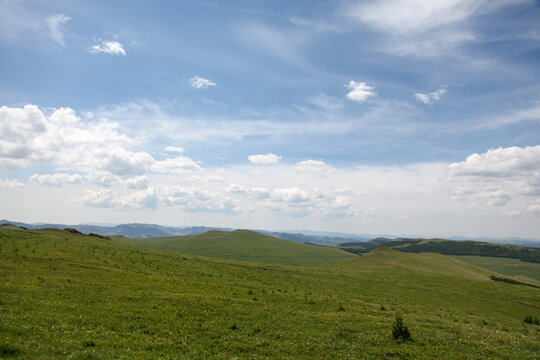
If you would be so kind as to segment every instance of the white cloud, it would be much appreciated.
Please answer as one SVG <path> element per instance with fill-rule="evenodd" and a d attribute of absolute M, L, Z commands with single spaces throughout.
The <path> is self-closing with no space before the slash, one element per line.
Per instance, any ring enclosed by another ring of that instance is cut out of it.
<path fill-rule="evenodd" d="M 32 163 L 53 165 L 85 173 L 105 173 L 122 176 L 142 175 L 147 171 L 150 165 L 154 163 L 152 156 L 144 152 L 135 152 L 125 149 L 131 146 L 134 141 L 121 133 L 120 126 L 116 123 L 102 119 L 95 121 L 82 121 L 71 108 L 53 109 L 48 117 L 36 105 L 27 105 L 23 108 L 0 107 L 0 165 L 24 167 Z"/>
<path fill-rule="evenodd" d="M 188 80 L 190 84 L 190 85 L 195 88 L 200 89 L 205 89 L 209 87 L 210 86 L 216 86 L 216 83 L 212 82 L 211 81 L 198 76 L 196 76 Z"/>
<path fill-rule="evenodd" d="M 4 180 L 0 179 L 0 188 L 7 189 L 12 189 L 19 188 L 21 189 L 25 187 L 24 183 L 14 179 L 12 180 Z"/>
<path fill-rule="evenodd" d="M 250 155 L 248 158 L 249 161 L 254 164 L 273 164 L 278 163 L 281 158 L 282 160 L 282 157 L 274 154 L 272 153 L 268 153 L 265 155 L 261 154 L 257 155 Z"/>
<path fill-rule="evenodd" d="M 96 153 L 99 158 L 97 165 L 98 169 L 107 171 L 115 175 L 124 176 L 141 175 L 147 172 L 149 168 L 155 161 L 152 156 L 144 152 L 134 152 L 128 151 L 120 147 L 116 147 L 105 150 L 98 150 Z"/>
<path fill-rule="evenodd" d="M 171 152 L 180 153 L 184 153 L 184 149 L 181 147 L 172 146 L 168 146 L 166 149 L 166 151 Z"/>
<path fill-rule="evenodd" d="M 105 190 L 97 191 L 85 190 L 85 195 L 81 197 L 74 199 L 74 201 L 80 201 L 85 205 L 90 207 L 105 208 L 113 208 L 118 206 L 122 204 L 115 198 L 115 193 L 110 189 Z"/>
<path fill-rule="evenodd" d="M 92 171 L 85 177 L 89 180 L 93 182 L 102 186 L 109 187 L 113 186 L 113 185 L 121 182 L 121 181 L 120 177 L 112 174 L 108 172 L 100 171 Z"/>
<path fill-rule="evenodd" d="M 450 184 L 455 184 L 452 199 L 473 201 L 475 208 L 485 209 L 495 207 L 501 207 L 505 206 L 514 199 L 523 196 L 530 198 L 540 196 L 540 145 L 528 147 L 514 147 L 491 149 L 484 153 L 470 155 L 464 162 L 453 163 L 448 166 Z"/>
<path fill-rule="evenodd" d="M 229 213 L 241 213 L 249 209 L 240 202 L 227 196 L 223 193 L 201 189 L 196 187 L 171 186 L 162 188 L 161 198 L 164 205 L 173 206 L 177 206 L 186 211 L 191 212 Z"/>
<path fill-rule="evenodd" d="M 528 207 L 528 211 L 532 213 L 533 215 L 538 216 L 540 217 L 540 204 L 538 203 L 534 204 L 533 204 Z"/>
<path fill-rule="evenodd" d="M 129 195 L 126 200 L 122 202 L 124 206 L 128 207 L 137 208 L 141 208 L 154 209 L 158 207 L 159 199 L 157 190 L 153 188 L 149 188 L 142 191 L 135 192 Z"/>
<path fill-rule="evenodd" d="M 39 184 L 44 185 L 55 187 L 61 187 L 64 183 L 71 184 L 77 184 L 82 182 L 82 178 L 80 174 L 54 173 L 56 174 L 43 174 L 45 175 L 36 174 L 32 175 L 29 179 L 31 182 L 35 182 Z"/>
<path fill-rule="evenodd" d="M 116 41 L 107 41 L 101 40 L 101 44 L 98 44 L 94 45 L 90 48 L 90 52 L 95 53 L 105 53 L 113 55 L 121 55 L 126 56 L 126 52 L 123 47 L 122 44 Z"/>
<path fill-rule="evenodd" d="M 63 14 L 59 14 L 48 17 L 46 20 L 46 23 L 49 29 L 52 39 L 60 45 L 65 47 L 64 35 L 62 29 L 63 25 L 71 18 Z"/>
<path fill-rule="evenodd" d="M 197 162 L 187 157 L 183 156 L 178 156 L 174 158 L 169 158 L 156 162 L 152 165 L 151 170 L 155 172 L 164 173 L 176 173 L 190 171 L 198 171 L 202 169 L 199 162 Z"/>
<path fill-rule="evenodd" d="M 307 173 L 324 174 L 328 174 L 332 173 L 335 169 L 321 160 L 316 160 L 308 159 L 308 160 L 297 162 L 295 169 L 298 171 Z"/>
<path fill-rule="evenodd" d="M 428 93 L 430 94 L 417 93 L 415 94 L 415 98 L 419 101 L 423 102 L 425 104 L 432 104 L 434 100 L 435 101 L 436 101 L 440 100 L 441 96 L 447 92 L 448 91 L 444 88 L 440 88 L 440 89 L 434 92 Z"/>
<path fill-rule="evenodd" d="M 351 80 L 345 87 L 351 90 L 346 96 L 350 99 L 354 101 L 360 102 L 364 102 L 368 98 L 377 94 L 371 90 L 375 89 L 364 82 L 358 82 Z"/>
<path fill-rule="evenodd" d="M 133 178 L 129 178 L 125 180 L 125 184 L 129 189 L 133 189 L 140 190 L 148 188 L 149 180 L 148 176 L 143 175 L 142 176 L 138 176 Z"/>
<path fill-rule="evenodd" d="M 523 147 L 512 147 L 491 149 L 484 153 L 480 154 L 476 153 L 468 156 L 466 160 L 462 162 L 449 164 L 449 167 L 453 174 L 459 176 L 468 176 L 498 178 L 522 177 L 525 175 L 539 176 L 538 171 L 540 168 L 540 145 Z"/>

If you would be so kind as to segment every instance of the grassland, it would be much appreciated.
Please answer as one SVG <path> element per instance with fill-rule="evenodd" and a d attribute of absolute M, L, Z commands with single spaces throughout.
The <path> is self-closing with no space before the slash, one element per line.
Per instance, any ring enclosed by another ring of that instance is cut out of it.
<path fill-rule="evenodd" d="M 536 283 L 540 284 L 540 264 L 536 263 L 524 262 L 518 259 L 493 257 L 477 256 L 452 256 L 457 259 L 464 262 L 487 269 L 487 270 L 510 276 L 523 280 L 530 280 L 526 278 L 535 279 Z"/>
<path fill-rule="evenodd" d="M 211 231 L 197 235 L 150 239 L 133 239 L 121 237 L 114 239 L 120 242 L 132 245 L 137 245 L 156 249 L 172 251 L 185 254 L 197 255 L 270 264 L 310 266 L 354 258 L 354 254 L 335 248 L 294 242 L 273 237 L 247 230 L 237 230 L 232 232 L 224 231 Z"/>
<path fill-rule="evenodd" d="M 0 227 L 0 357 L 16 357 L 24 359 L 179 359 L 463 359 L 537 359 L 540 351 L 540 326 L 523 322 L 525 316 L 540 317 L 540 289 L 489 281 L 488 271 L 441 256 L 426 254 L 404 254 L 391 250 L 378 251 L 368 255 L 332 264 L 308 267 L 261 264 L 188 255 L 125 245 L 110 240 L 53 230 L 24 231 Z M 414 337 L 412 342 L 397 343 L 391 336 L 392 321 L 399 310 Z M 423 255 L 421 263 L 408 256 Z"/>

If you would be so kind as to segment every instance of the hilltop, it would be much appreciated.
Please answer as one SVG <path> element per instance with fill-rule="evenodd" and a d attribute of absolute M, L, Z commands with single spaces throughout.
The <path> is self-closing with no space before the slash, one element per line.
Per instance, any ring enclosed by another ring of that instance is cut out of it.
<path fill-rule="evenodd" d="M 127 244 L 136 245 L 157 249 L 195 255 L 209 256 L 219 258 L 274 264 L 312 266 L 356 257 L 355 255 L 337 248 L 299 243 L 281 239 L 249 230 L 223 231 L 214 230 L 200 234 L 187 236 L 152 239 L 140 239 L 118 238 L 117 241 Z"/>

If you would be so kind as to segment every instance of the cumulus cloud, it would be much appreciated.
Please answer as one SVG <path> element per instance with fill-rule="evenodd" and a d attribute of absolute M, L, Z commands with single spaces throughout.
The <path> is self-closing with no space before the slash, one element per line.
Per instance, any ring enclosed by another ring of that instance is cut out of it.
<path fill-rule="evenodd" d="M 99 158 L 97 165 L 98 169 L 107 171 L 115 175 L 124 176 L 141 175 L 147 172 L 149 168 L 155 161 L 152 156 L 144 152 L 134 152 L 128 151 L 120 147 L 116 147 L 105 150 L 100 150 L 95 153 Z"/>
<path fill-rule="evenodd" d="M 126 56 L 126 52 L 124 49 L 122 44 L 116 41 L 107 41 L 101 40 L 101 43 L 99 44 L 94 45 L 90 48 L 90 52 L 95 53 L 104 53 L 114 55 L 121 55 Z"/>
<path fill-rule="evenodd" d="M 252 155 L 248 157 L 248 159 L 251 163 L 256 164 L 273 164 L 278 163 L 281 158 L 282 160 L 282 157 L 274 154 L 272 153 L 268 153 L 265 155 L 260 154 L 258 155 Z"/>
<path fill-rule="evenodd" d="M 225 190 L 233 195 L 247 197 L 252 203 L 253 207 L 258 208 L 265 208 L 277 213 L 298 217 L 302 217 L 314 214 L 324 217 L 339 218 L 356 216 L 359 212 L 351 199 L 344 195 L 345 193 L 339 190 L 333 192 L 323 193 L 318 189 L 308 190 L 297 187 L 287 187 L 270 189 L 259 187 L 249 187 L 241 185 L 237 183 L 233 183 Z"/>
<path fill-rule="evenodd" d="M 298 171 L 308 173 L 324 174 L 328 174 L 332 173 L 335 169 L 321 160 L 316 160 L 308 159 L 308 160 L 297 162 L 295 169 Z"/>
<path fill-rule="evenodd" d="M 71 108 L 53 109 L 50 115 L 46 116 L 36 105 L 27 105 L 23 108 L 0 107 L 0 166 L 9 167 L 24 167 L 32 163 L 53 165 L 89 174 L 96 173 L 123 176 L 136 176 L 144 174 L 154 162 L 153 157 L 145 152 L 134 152 L 127 149 L 134 141 L 121 133 L 120 125 L 103 119 L 96 121 L 82 121 Z"/>
<path fill-rule="evenodd" d="M 24 183 L 21 182 L 15 179 L 9 180 L 4 180 L 0 179 L 0 188 L 6 189 L 10 189 L 21 188 L 21 189 L 25 187 Z"/>
<path fill-rule="evenodd" d="M 46 23 L 50 32 L 51 37 L 55 42 L 64 47 L 65 45 L 64 35 L 62 27 L 67 21 L 71 19 L 71 18 L 63 14 L 59 14 L 48 17 L 46 20 Z"/>
<path fill-rule="evenodd" d="M 32 182 L 53 187 L 60 187 L 64 184 L 77 184 L 82 182 L 82 176 L 79 174 L 56 173 L 54 174 L 43 174 L 45 175 L 35 174 L 28 179 Z"/>
<path fill-rule="evenodd" d="M 142 191 L 138 191 L 131 194 L 123 201 L 121 203 L 123 206 L 135 208 L 144 208 L 153 209 L 158 207 L 159 200 L 158 191 L 154 188 L 149 188 Z"/>
<path fill-rule="evenodd" d="M 436 101 L 440 100 L 441 96 L 447 92 L 446 88 L 441 88 L 436 91 L 428 94 L 418 93 L 415 94 L 415 98 L 419 101 L 424 103 L 425 104 L 431 104 L 435 101 Z"/>
<path fill-rule="evenodd" d="M 209 87 L 210 86 L 216 86 L 216 83 L 210 81 L 210 80 L 197 76 L 195 76 L 188 81 L 191 86 L 198 89 L 205 89 Z"/>
<path fill-rule="evenodd" d="M 81 197 L 74 199 L 76 201 L 80 201 L 85 205 L 90 207 L 105 208 L 113 208 L 121 205 L 121 202 L 115 199 L 115 193 L 110 189 L 105 190 L 95 191 L 89 190 L 85 190 L 85 195 Z"/>
<path fill-rule="evenodd" d="M 177 206 L 186 211 L 193 212 L 235 213 L 241 213 L 249 209 L 240 202 L 227 196 L 223 193 L 201 189 L 202 188 L 194 187 L 172 186 L 170 187 L 164 187 L 161 194 L 163 203 L 170 206 Z"/>
<path fill-rule="evenodd" d="M 453 163 L 448 166 L 449 178 L 450 182 L 457 185 L 453 191 L 452 199 L 473 201 L 474 208 L 485 209 L 491 207 L 501 207 L 507 205 L 515 196 L 536 197 L 540 195 L 540 145 L 527 147 L 514 147 L 491 149 L 484 153 L 469 155 L 465 161 Z"/>
<path fill-rule="evenodd" d="M 371 90 L 375 89 L 364 82 L 357 82 L 352 80 L 344 86 L 351 91 L 345 96 L 350 99 L 357 102 L 363 102 L 367 100 L 370 96 L 374 96 L 376 93 Z"/>
<path fill-rule="evenodd" d="M 453 163 L 449 165 L 449 169 L 457 176 L 468 176 L 498 178 L 523 177 L 525 175 L 539 176 L 538 171 L 540 168 L 540 145 L 535 146 L 521 147 L 512 147 L 491 149 L 486 152 L 481 154 L 475 153 L 467 157 L 465 161 L 457 163 Z"/>
<path fill-rule="evenodd" d="M 133 178 L 129 178 L 125 180 L 125 184 L 129 189 L 133 189 L 140 190 L 148 188 L 149 180 L 147 176 L 143 175 L 142 176 L 138 176 Z"/>

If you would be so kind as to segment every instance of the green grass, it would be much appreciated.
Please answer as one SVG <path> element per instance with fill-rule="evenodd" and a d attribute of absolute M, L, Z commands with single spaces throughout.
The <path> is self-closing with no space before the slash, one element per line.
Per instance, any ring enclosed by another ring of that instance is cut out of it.
<path fill-rule="evenodd" d="M 332 247 L 313 245 L 294 242 L 273 237 L 247 230 L 237 230 L 232 232 L 222 231 L 210 231 L 203 234 L 176 237 L 153 239 L 142 239 L 116 238 L 115 240 L 126 244 L 142 246 L 162 250 L 166 250 L 180 253 L 254 262 L 272 264 L 292 265 L 311 266 L 348 259 L 355 258 L 354 254 Z"/>
<path fill-rule="evenodd" d="M 9 356 L 25 359 L 321 359 L 486 359 L 537 359 L 540 351 L 540 326 L 523 322 L 527 316 L 539 318 L 540 290 L 487 280 L 482 270 L 445 257 L 431 254 L 404 254 L 393 251 L 380 251 L 355 259 L 319 266 L 305 267 L 261 264 L 194 256 L 124 245 L 114 241 L 67 233 L 59 230 L 19 231 L 0 229 L 0 358 Z M 397 343 L 391 334 L 396 312 L 401 313 L 414 341 Z M 445 259 L 448 271 L 434 268 Z M 421 263 L 410 256 L 423 255 Z"/>
<path fill-rule="evenodd" d="M 493 257 L 475 256 L 452 256 L 461 261 L 487 269 L 487 270 L 514 277 L 520 278 L 523 280 L 528 280 L 523 277 L 531 278 L 540 283 L 540 263 L 524 262 L 518 259 Z"/>

